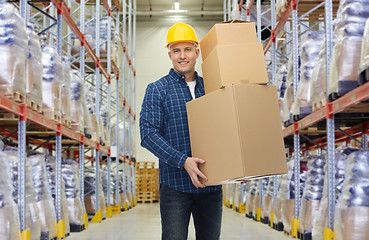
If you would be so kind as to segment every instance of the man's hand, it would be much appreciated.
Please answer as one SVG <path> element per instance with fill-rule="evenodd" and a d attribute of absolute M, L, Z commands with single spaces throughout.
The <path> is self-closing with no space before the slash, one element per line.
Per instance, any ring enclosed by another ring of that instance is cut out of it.
<path fill-rule="evenodd" d="M 194 186 L 197 188 L 202 187 L 200 188 L 204 188 L 206 186 L 200 182 L 198 178 L 199 177 L 204 178 L 202 179 L 207 180 L 207 177 L 199 170 L 198 165 L 198 164 L 202 164 L 205 163 L 205 160 L 198 158 L 194 158 L 188 157 L 185 162 L 184 165 L 184 167 L 188 173 Z"/>

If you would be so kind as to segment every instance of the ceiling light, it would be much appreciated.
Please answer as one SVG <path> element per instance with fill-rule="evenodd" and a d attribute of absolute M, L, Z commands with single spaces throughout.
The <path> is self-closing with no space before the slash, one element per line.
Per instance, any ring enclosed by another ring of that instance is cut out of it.
<path fill-rule="evenodd" d="M 174 8 L 175 10 L 179 10 L 180 6 L 180 4 L 178 0 L 174 2 Z"/>

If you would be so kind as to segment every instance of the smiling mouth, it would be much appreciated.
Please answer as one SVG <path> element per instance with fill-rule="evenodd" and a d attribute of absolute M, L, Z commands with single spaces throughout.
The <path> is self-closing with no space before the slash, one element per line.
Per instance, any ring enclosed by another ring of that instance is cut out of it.
<path fill-rule="evenodd" d="M 179 62 L 180 65 L 184 65 L 188 64 L 188 62 Z"/>

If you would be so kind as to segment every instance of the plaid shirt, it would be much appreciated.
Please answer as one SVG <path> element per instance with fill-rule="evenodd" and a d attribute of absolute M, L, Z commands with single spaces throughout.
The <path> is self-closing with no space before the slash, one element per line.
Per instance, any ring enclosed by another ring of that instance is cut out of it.
<path fill-rule="evenodd" d="M 191 101 L 192 97 L 188 86 L 185 81 L 185 77 L 171 69 L 168 75 L 155 82 L 148 85 L 142 105 L 140 116 L 141 145 L 159 158 L 159 162 L 160 182 L 178 191 L 190 193 L 212 192 L 221 189 L 221 186 L 211 186 L 197 189 L 193 184 L 187 172 L 183 167 L 186 159 L 191 156 L 191 149 L 186 106 L 186 102 Z M 196 86 L 195 91 L 196 98 L 204 95 L 204 87 L 202 78 L 195 73 Z"/>

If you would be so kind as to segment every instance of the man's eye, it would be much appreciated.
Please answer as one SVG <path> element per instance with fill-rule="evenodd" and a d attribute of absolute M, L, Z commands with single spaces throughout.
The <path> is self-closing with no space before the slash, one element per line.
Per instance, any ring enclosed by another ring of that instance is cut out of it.
<path fill-rule="evenodd" d="M 180 51 L 176 49 L 177 50 L 173 50 L 174 53 L 178 53 Z"/>

